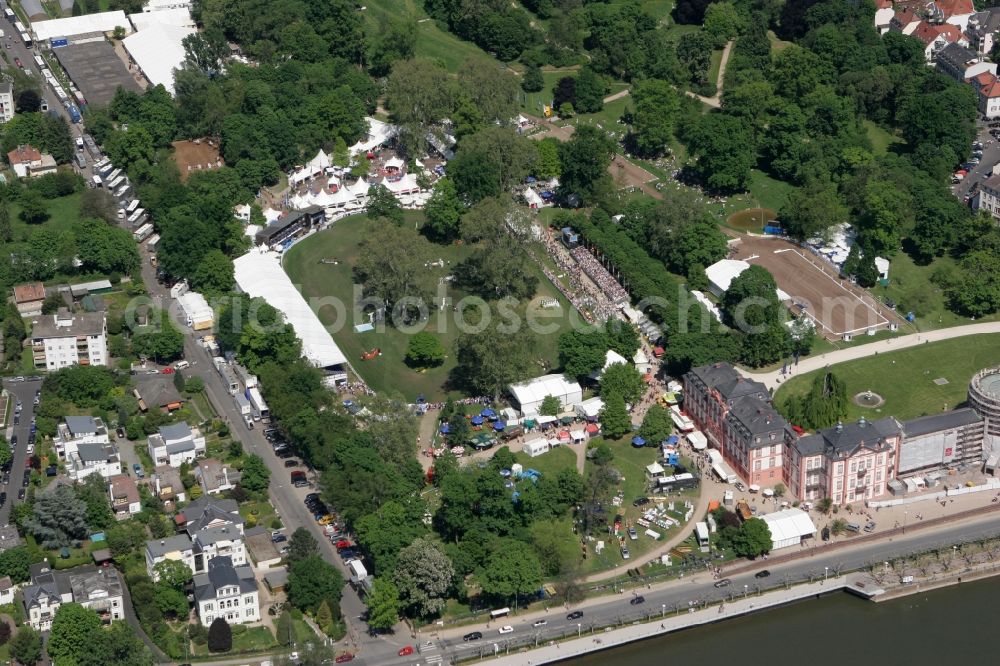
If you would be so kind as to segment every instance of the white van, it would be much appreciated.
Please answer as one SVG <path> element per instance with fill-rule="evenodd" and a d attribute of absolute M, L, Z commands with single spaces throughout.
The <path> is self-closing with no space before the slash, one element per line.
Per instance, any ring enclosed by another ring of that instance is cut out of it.
<path fill-rule="evenodd" d="M 190 367 L 190 363 L 186 360 L 182 360 L 178 362 L 173 365 L 175 370 L 182 370 Z"/>

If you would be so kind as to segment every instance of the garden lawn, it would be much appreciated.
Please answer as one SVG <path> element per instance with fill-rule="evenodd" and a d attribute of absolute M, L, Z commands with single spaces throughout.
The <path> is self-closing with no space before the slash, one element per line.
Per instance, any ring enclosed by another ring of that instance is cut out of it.
<path fill-rule="evenodd" d="M 891 145 L 899 143 L 904 143 L 903 139 L 891 133 L 870 120 L 864 120 L 863 124 L 874 151 L 876 155 L 885 155 L 888 151 Z"/>
<path fill-rule="evenodd" d="M 891 415 L 900 420 L 906 420 L 955 408 L 965 401 L 970 380 L 975 373 L 984 368 L 995 366 L 1000 355 L 1000 335 L 980 335 L 932 343 L 835 365 L 829 369 L 846 383 L 849 406 L 847 419 L 855 420 L 863 416 L 870 419 Z M 779 388 L 774 400 L 779 406 L 791 395 L 800 395 L 808 391 L 813 378 L 818 371 L 793 378 Z M 853 396 L 869 389 L 885 398 L 885 404 L 879 409 L 862 408 L 853 402 Z M 936 385 L 933 380 L 943 378 L 949 382 L 944 385 Z"/>
<path fill-rule="evenodd" d="M 532 457 L 520 452 L 515 453 L 516 460 L 526 469 L 533 469 L 545 476 L 554 478 L 562 469 L 576 469 L 576 454 L 570 445 L 557 447 L 542 455 L 536 457 Z"/>
<path fill-rule="evenodd" d="M 606 132 L 613 132 L 620 138 L 625 135 L 626 128 L 618 122 L 624 113 L 629 102 L 629 96 L 625 96 L 604 105 L 600 112 L 588 114 L 580 114 L 568 122 L 559 124 L 565 125 L 570 124 L 575 126 L 588 125 L 594 125 Z M 611 88 L 613 93 L 625 89 L 621 86 Z"/>
<path fill-rule="evenodd" d="M 348 312 L 347 320 L 330 333 L 365 382 L 377 392 L 400 393 L 411 400 L 422 394 L 430 401 L 443 399 L 449 392 L 445 385 L 449 374 L 456 364 L 454 350 L 459 333 L 451 309 L 431 313 L 425 330 L 439 336 L 447 351 L 446 360 L 440 367 L 417 372 L 404 363 L 410 336 L 389 326 L 364 333 L 355 333 L 353 326 L 368 320 L 354 321 L 352 312 Z M 293 283 L 297 285 L 305 297 L 334 297 L 351 309 L 354 302 L 353 283 L 353 267 L 357 262 L 368 219 L 362 214 L 338 221 L 328 229 L 297 243 L 286 253 L 284 266 Z M 558 299 L 562 316 L 539 321 L 558 325 L 552 334 L 538 335 L 532 352 L 534 357 L 545 361 L 550 370 L 558 365 L 557 342 L 559 334 L 570 327 L 569 313 L 572 307 L 533 263 L 531 269 L 538 278 L 537 298 Z M 434 245 L 434 255 L 446 262 L 445 269 L 432 269 L 439 278 L 447 275 L 455 265 L 471 253 L 472 247 L 463 245 Z M 319 311 L 320 320 L 329 327 L 338 316 L 331 307 Z M 361 361 L 361 354 L 374 348 L 381 349 L 381 356 L 369 361 Z M 422 213 L 408 213 L 407 224 L 422 223 Z M 467 294 L 453 288 L 449 294 L 456 303 Z M 337 257 L 341 262 L 336 265 L 319 263 L 322 258 Z M 514 310 L 523 318 L 526 307 L 523 303 Z"/>
<path fill-rule="evenodd" d="M 74 223 L 80 220 L 79 212 L 80 200 L 82 195 L 78 192 L 68 196 L 45 200 L 50 218 L 39 225 L 28 225 L 20 219 L 21 208 L 16 200 L 10 203 L 10 213 L 14 242 L 18 243 L 26 241 L 28 236 L 33 230 L 43 228 L 60 231 L 72 229 Z"/>
<path fill-rule="evenodd" d="M 574 76 L 575 72 L 562 70 L 558 71 L 547 71 L 543 69 L 542 73 L 544 84 L 542 91 L 530 93 L 521 92 L 521 110 L 537 117 L 544 117 L 544 107 L 552 103 L 553 99 L 553 90 L 557 82 L 562 78 L 566 76 Z"/>

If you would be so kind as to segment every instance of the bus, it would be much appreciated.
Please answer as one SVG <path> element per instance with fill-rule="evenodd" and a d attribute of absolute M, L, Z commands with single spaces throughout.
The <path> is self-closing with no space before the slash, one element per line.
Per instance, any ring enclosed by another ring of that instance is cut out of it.
<path fill-rule="evenodd" d="M 140 203 L 138 199 L 133 199 L 126 208 L 126 212 L 130 215 L 139 207 Z"/>
<path fill-rule="evenodd" d="M 152 224 L 147 223 L 138 228 L 133 234 L 134 239 L 138 242 L 142 242 L 150 236 L 152 235 L 154 229 Z"/>
<path fill-rule="evenodd" d="M 504 617 L 508 616 L 510 612 L 510 607 L 505 607 L 503 608 L 497 609 L 490 612 L 491 619 L 494 620 Z"/>
<path fill-rule="evenodd" d="M 34 60 L 36 64 L 39 68 L 43 72 L 48 69 L 47 63 L 45 61 L 41 56 L 36 54 L 34 56 Z"/>
<path fill-rule="evenodd" d="M 19 33 L 23 33 L 26 32 L 25 26 L 15 17 L 13 22 L 15 30 Z"/>
<path fill-rule="evenodd" d="M 116 199 L 122 200 L 130 194 L 131 187 L 127 182 L 120 186 L 119 189 L 114 192 Z M 109 188 L 109 190 L 113 188 Z"/>
<path fill-rule="evenodd" d="M 80 169 L 86 168 L 86 156 L 82 153 L 75 153 L 75 159 Z"/>
<path fill-rule="evenodd" d="M 122 172 L 122 168 L 114 168 L 111 172 L 107 177 L 109 181 L 114 181 L 121 176 Z"/>
<path fill-rule="evenodd" d="M 5 16 L 9 22 L 14 23 L 16 20 L 16 15 L 10 7 L 5 7 L 4 12 Z"/>
<path fill-rule="evenodd" d="M 92 178 L 93 187 L 97 188 L 101 188 L 103 185 L 103 181 L 100 176 L 95 174 Z"/>
<path fill-rule="evenodd" d="M 139 208 L 132 212 L 129 216 L 127 220 L 129 225 L 133 225 L 142 217 L 144 213 L 144 209 Z"/>
<path fill-rule="evenodd" d="M 21 40 L 23 41 L 26 48 L 32 48 L 33 44 L 31 37 L 27 33 L 22 31 L 20 34 Z"/>

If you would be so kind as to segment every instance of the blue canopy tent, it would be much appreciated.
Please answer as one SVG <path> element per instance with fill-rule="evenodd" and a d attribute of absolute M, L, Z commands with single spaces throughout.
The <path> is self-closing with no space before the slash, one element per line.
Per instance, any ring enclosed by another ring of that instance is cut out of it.
<path fill-rule="evenodd" d="M 501 421 L 497 421 L 493 423 L 493 428 L 498 431 L 502 431 L 506 426 L 507 425 L 503 422 Z"/>
<path fill-rule="evenodd" d="M 632 440 L 632 445 L 636 447 L 641 447 L 645 446 L 645 439 L 639 436 L 635 436 Z"/>
<path fill-rule="evenodd" d="M 486 408 L 481 411 L 480 415 L 487 418 L 491 418 L 495 416 L 496 412 L 490 408 Z"/>
<path fill-rule="evenodd" d="M 450 431 L 450 427 L 448 423 L 442 423 L 440 427 L 440 432 L 443 434 L 448 434 Z"/>
<path fill-rule="evenodd" d="M 484 417 L 478 415 L 472 417 L 471 422 L 474 425 L 482 425 L 484 421 Z"/>
<path fill-rule="evenodd" d="M 677 444 L 679 440 L 678 436 L 674 435 L 672 435 L 667 438 L 666 443 L 668 445 L 673 445 Z"/>

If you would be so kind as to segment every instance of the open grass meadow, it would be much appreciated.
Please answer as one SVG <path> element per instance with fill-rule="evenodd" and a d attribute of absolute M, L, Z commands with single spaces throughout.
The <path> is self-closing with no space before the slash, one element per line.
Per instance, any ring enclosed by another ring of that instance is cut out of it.
<path fill-rule="evenodd" d="M 334 339 L 366 383 L 378 392 L 395 393 L 412 400 L 422 393 L 428 400 L 438 400 L 459 393 L 448 389 L 446 380 L 455 366 L 454 349 L 459 334 L 453 313 L 449 308 L 431 314 L 425 330 L 439 335 L 449 355 L 441 366 L 424 371 L 415 371 L 403 363 L 410 336 L 389 326 L 358 334 L 353 327 L 368 320 L 355 321 L 350 310 L 354 301 L 353 269 L 357 262 L 369 219 L 362 214 L 339 220 L 329 228 L 294 245 L 284 257 L 284 269 L 305 297 L 335 297 L 348 309 L 346 322 L 342 322 L 331 331 Z M 557 330 L 550 334 L 537 336 L 533 356 L 546 362 L 546 368 L 538 367 L 538 375 L 557 366 L 557 340 L 560 333 L 570 326 L 568 315 L 572 307 L 533 264 L 532 269 L 538 279 L 537 299 L 556 299 L 560 304 L 561 317 L 545 320 L 557 324 Z M 471 247 L 462 245 L 435 245 L 435 256 L 445 262 L 444 268 L 428 268 L 441 279 L 473 251 Z M 338 315 L 331 307 L 318 312 L 321 320 L 327 327 L 336 322 Z M 407 223 L 419 225 L 423 219 L 420 212 L 408 212 Z M 376 348 L 383 353 L 373 360 L 363 361 L 360 355 Z M 467 294 L 459 290 L 449 289 L 448 295 L 456 302 Z M 536 306 L 521 304 L 516 311 L 522 319 L 528 306 L 539 312 Z M 322 264 L 321 260 L 334 257 L 340 260 L 338 264 Z"/>
<path fill-rule="evenodd" d="M 849 402 L 848 420 L 855 420 L 863 416 L 870 419 L 891 415 L 902 421 L 955 408 L 965 402 L 969 383 L 973 375 L 981 369 L 997 365 L 1000 354 L 1000 335 L 980 335 L 932 343 L 835 365 L 830 370 L 846 383 Z M 788 396 L 807 393 L 814 376 L 822 370 L 791 378 L 775 394 L 775 402 L 780 406 Z M 854 395 L 868 390 L 874 391 L 885 399 L 883 407 L 874 409 L 860 407 L 853 402 Z M 938 385 L 934 380 L 945 379 L 947 383 Z"/>

